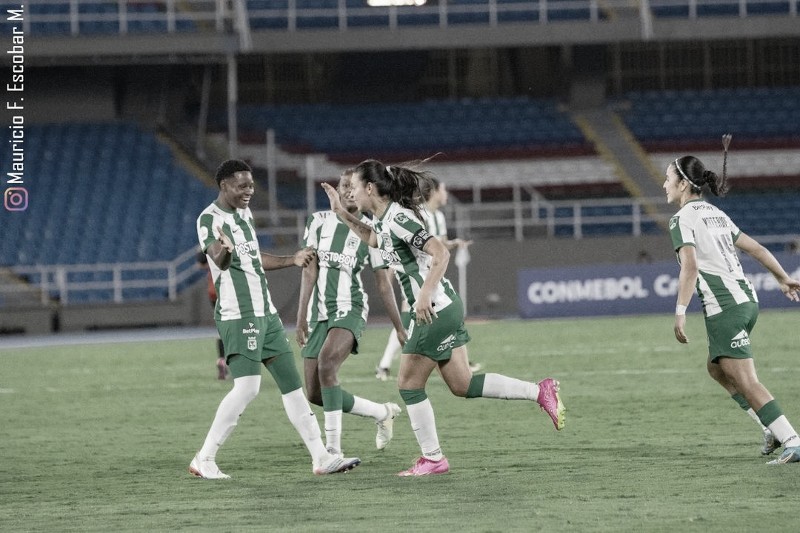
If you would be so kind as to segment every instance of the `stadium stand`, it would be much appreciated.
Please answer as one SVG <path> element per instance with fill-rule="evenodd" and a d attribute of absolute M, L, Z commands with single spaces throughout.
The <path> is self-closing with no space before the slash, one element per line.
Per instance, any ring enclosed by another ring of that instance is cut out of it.
<path fill-rule="evenodd" d="M 630 109 L 619 111 L 625 123 L 648 151 L 674 150 L 676 144 L 693 147 L 707 146 L 710 141 L 717 147 L 720 131 L 733 133 L 737 140 L 737 145 L 758 148 L 785 148 L 796 146 L 800 140 L 800 87 L 776 87 L 772 88 L 751 88 L 733 89 L 629 92 L 624 98 L 630 105 Z"/>
<path fill-rule="evenodd" d="M 396 160 L 411 159 L 440 152 L 449 160 L 467 160 L 538 155 L 583 155 L 593 153 L 593 149 L 566 113 L 559 110 L 555 100 L 520 98 L 436 100 L 418 103 L 351 105 L 314 104 L 278 106 L 240 106 L 238 119 L 245 139 L 251 141 L 261 140 L 268 127 L 276 131 L 276 142 L 289 152 L 319 152 L 327 154 L 333 161 L 348 162 L 358 161 L 368 156 Z M 218 129 L 224 124 L 219 113 L 216 118 Z"/>
<path fill-rule="evenodd" d="M 128 122 L 76 123 L 31 125 L 26 130 L 26 175 L 31 176 L 30 202 L 24 216 L 1 213 L 4 237 L 0 242 L 0 257 L 3 264 L 13 266 L 33 282 L 40 282 L 42 274 L 36 269 L 52 265 L 95 265 L 70 268 L 65 280 L 48 280 L 55 287 L 59 282 L 79 283 L 110 282 L 116 268 L 123 281 L 166 279 L 168 268 L 164 265 L 195 245 L 195 218 L 214 196 L 214 191 L 203 185 L 177 162 L 168 148 L 154 134 Z M 123 299 L 165 298 L 167 294 L 166 284 L 162 289 L 132 287 L 124 290 Z M 86 290 L 71 291 L 70 301 L 113 299 L 113 290 L 95 290 L 87 285 Z M 10 161 L 4 160 L 0 168 L 4 174 L 11 170 Z M 7 143 L 8 133 L 2 132 L 0 142 Z M 145 265 L 156 261 L 152 268 Z M 101 268 L 97 265 L 116 265 Z"/>
<path fill-rule="evenodd" d="M 797 214 L 800 210 L 800 130 L 800 88 L 796 87 L 631 92 L 625 96 L 631 107 L 620 112 L 624 121 L 650 156 L 656 168 L 663 169 L 673 160 L 676 154 L 691 153 L 721 171 L 720 134 L 727 131 L 733 134 L 734 141 L 728 163 L 731 189 L 730 197 L 722 199 L 711 198 L 739 222 L 743 230 L 754 235 L 777 235 L 798 233 Z"/>

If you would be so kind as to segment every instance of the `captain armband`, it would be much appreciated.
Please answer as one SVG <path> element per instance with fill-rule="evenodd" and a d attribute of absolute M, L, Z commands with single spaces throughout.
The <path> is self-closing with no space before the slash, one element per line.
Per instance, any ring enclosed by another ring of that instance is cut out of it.
<path fill-rule="evenodd" d="M 410 245 L 417 249 L 422 250 L 427 242 L 432 238 L 431 234 L 423 228 L 421 228 L 414 234 L 410 241 Z"/>

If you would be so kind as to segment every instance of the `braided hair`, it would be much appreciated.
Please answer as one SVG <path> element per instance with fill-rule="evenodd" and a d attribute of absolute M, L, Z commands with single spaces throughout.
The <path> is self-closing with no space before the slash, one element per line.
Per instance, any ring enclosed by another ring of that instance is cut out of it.
<path fill-rule="evenodd" d="M 722 177 L 711 171 L 707 170 L 702 162 L 696 157 L 689 155 L 677 158 L 673 163 L 675 165 L 679 178 L 687 180 L 690 184 L 692 193 L 701 195 L 703 190 L 706 186 L 715 196 L 723 197 L 728 191 L 726 168 L 728 148 L 732 137 L 729 133 L 722 137 L 724 152 Z"/>

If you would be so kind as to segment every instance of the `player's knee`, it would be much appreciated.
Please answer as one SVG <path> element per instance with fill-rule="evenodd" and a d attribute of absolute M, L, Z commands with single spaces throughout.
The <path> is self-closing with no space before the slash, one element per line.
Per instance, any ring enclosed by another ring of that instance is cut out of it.
<path fill-rule="evenodd" d="M 338 370 L 338 364 L 334 358 L 328 357 L 320 357 L 318 364 L 318 369 L 319 379 L 323 384 L 331 380 L 335 380 Z"/>
<path fill-rule="evenodd" d="M 469 381 L 465 381 L 467 382 L 448 383 L 448 386 L 452 394 L 458 397 L 466 397 L 469 386 Z"/>
<path fill-rule="evenodd" d="M 307 400 L 312 404 L 318 406 L 323 406 L 322 398 L 319 391 L 307 391 Z"/>
<path fill-rule="evenodd" d="M 242 400 L 248 404 L 254 400 L 259 393 L 260 389 L 260 383 L 235 383 L 234 388 L 237 394 Z"/>

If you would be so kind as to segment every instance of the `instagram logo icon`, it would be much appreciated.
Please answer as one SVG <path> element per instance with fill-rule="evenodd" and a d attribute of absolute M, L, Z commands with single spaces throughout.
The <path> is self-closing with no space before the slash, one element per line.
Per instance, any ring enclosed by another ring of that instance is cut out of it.
<path fill-rule="evenodd" d="M 28 205 L 28 190 L 22 187 L 10 187 L 5 190 L 4 197 L 4 206 L 7 211 L 23 211 L 27 209 Z"/>

